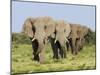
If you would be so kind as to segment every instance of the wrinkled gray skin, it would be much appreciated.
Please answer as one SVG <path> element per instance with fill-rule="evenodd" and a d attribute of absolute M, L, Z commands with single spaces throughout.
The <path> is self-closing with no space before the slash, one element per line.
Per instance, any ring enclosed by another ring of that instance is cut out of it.
<path fill-rule="evenodd" d="M 50 41 L 53 52 L 53 57 L 57 59 L 59 58 L 59 54 L 61 58 L 65 58 L 66 56 L 66 41 L 68 44 L 68 39 L 67 41 L 66 36 L 67 38 L 71 30 L 70 31 L 70 27 L 69 24 L 65 24 L 65 22 L 63 21 L 54 22 L 54 20 L 52 18 L 48 17 L 39 17 L 37 18 L 30 18 L 26 19 L 25 23 L 24 21 L 23 29 L 24 33 L 32 40 L 33 56 L 34 56 L 33 59 L 40 62 L 41 63 L 45 62 L 44 61 L 44 55 L 45 43 L 46 45 L 48 38 Z M 56 38 L 56 42 L 55 40 Z"/>
<path fill-rule="evenodd" d="M 28 18 L 25 22 L 23 27 L 24 33 L 28 36 L 29 36 L 32 41 L 33 52 L 34 58 L 32 59 L 39 61 L 40 63 L 44 63 L 44 53 L 45 45 L 47 41 L 48 38 L 51 37 L 49 38 L 54 38 L 55 36 L 54 31 L 55 33 L 55 22 L 51 19 L 53 18 L 47 17 L 40 17 L 36 18 L 35 19 L 33 18 Z"/>
<path fill-rule="evenodd" d="M 65 37 L 68 37 L 70 33 L 71 29 L 70 30 L 70 25 L 66 23 L 62 20 L 58 21 L 56 23 L 56 33 L 55 42 L 56 48 L 58 48 L 56 52 L 58 54 L 57 57 L 58 59 L 60 55 L 61 58 L 66 58 L 66 52 L 67 50 L 66 43 L 68 43 L 68 39 Z"/>
<path fill-rule="evenodd" d="M 71 48 L 72 54 L 76 55 L 78 52 L 79 51 L 82 49 L 85 42 L 85 36 L 88 34 L 89 30 L 87 27 L 79 25 L 80 24 L 70 24 L 71 28 L 71 32 L 69 36 L 69 40 Z"/>

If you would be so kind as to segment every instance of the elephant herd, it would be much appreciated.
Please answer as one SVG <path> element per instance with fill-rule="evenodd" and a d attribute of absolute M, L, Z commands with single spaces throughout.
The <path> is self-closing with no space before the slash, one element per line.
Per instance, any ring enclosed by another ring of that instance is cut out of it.
<path fill-rule="evenodd" d="M 50 42 L 53 53 L 53 57 L 54 59 L 65 58 L 67 57 L 67 51 L 69 50 L 69 46 L 71 48 L 71 52 L 74 56 L 75 55 L 83 48 L 85 42 L 85 38 L 91 30 L 87 27 L 83 26 L 79 24 L 65 23 L 64 20 L 54 20 L 53 18 L 49 17 L 39 17 L 33 18 L 31 17 L 26 19 L 23 25 L 23 32 L 29 37 L 32 42 L 33 54 L 33 59 L 40 62 L 40 63 L 44 63 L 44 57 L 45 45 L 49 42 Z"/>

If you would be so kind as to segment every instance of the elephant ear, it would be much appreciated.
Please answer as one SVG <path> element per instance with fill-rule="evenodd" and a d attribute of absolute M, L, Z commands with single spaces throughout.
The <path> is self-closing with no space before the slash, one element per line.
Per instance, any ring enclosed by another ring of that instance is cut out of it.
<path fill-rule="evenodd" d="M 66 30 L 65 32 L 67 39 L 70 34 L 71 32 L 71 27 L 69 23 L 64 24 L 66 25 Z"/>
<path fill-rule="evenodd" d="M 85 35 L 84 34 L 85 39 L 87 37 L 91 37 L 91 34 L 94 32 L 89 28 L 87 28 L 87 31 Z"/>
<path fill-rule="evenodd" d="M 33 25 L 34 23 L 34 19 L 32 18 L 27 18 L 24 23 L 23 26 L 23 31 L 25 34 L 26 35 L 31 38 L 34 36 L 35 30 L 35 29 Z"/>
<path fill-rule="evenodd" d="M 88 27 L 84 26 L 80 26 L 78 34 L 81 39 L 82 36 L 82 38 L 88 35 L 89 29 Z"/>
<path fill-rule="evenodd" d="M 88 36 L 89 28 L 85 26 L 83 26 L 83 27 L 83 36 L 84 38 L 87 34 Z"/>
<path fill-rule="evenodd" d="M 66 38 L 70 39 L 72 34 L 72 25 L 73 24 L 69 23 L 70 27 L 70 32 L 68 37 Z"/>

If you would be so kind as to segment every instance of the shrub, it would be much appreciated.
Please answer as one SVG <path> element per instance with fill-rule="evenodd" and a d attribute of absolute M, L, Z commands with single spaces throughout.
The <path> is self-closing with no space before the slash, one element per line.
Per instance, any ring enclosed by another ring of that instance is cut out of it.
<path fill-rule="evenodd" d="M 92 31 L 93 32 L 89 32 L 87 36 L 85 37 L 86 41 L 86 44 L 95 44 L 96 42 L 96 35 L 95 37 L 96 33 Z"/>
<path fill-rule="evenodd" d="M 12 33 L 12 43 L 15 44 L 31 44 L 31 42 L 29 38 L 22 33 Z"/>

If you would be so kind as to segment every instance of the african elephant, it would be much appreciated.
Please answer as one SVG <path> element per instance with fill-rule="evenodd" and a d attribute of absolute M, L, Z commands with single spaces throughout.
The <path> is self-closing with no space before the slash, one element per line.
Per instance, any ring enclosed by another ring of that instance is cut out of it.
<path fill-rule="evenodd" d="M 34 59 L 35 60 L 39 61 L 41 63 L 45 62 L 44 61 L 44 51 L 45 45 L 47 41 L 48 38 L 54 38 L 55 36 L 55 24 L 54 20 L 50 17 L 39 17 L 35 18 L 30 18 L 26 19 L 25 23 L 24 21 L 23 29 L 25 34 L 30 37 L 30 38 L 32 42 L 33 51 Z"/>
<path fill-rule="evenodd" d="M 88 34 L 92 32 L 92 30 L 85 26 L 81 26 L 78 32 L 79 40 L 78 39 L 79 42 L 77 44 L 78 48 L 77 46 L 78 50 L 78 51 L 82 50 L 83 47 L 85 43 L 86 38 L 88 35 Z"/>
<path fill-rule="evenodd" d="M 71 29 L 70 29 L 70 25 L 68 23 L 65 23 L 63 20 L 60 20 L 56 22 L 56 37 L 55 37 L 55 45 L 56 45 L 56 48 L 59 48 L 54 50 L 58 50 L 56 52 L 58 54 L 57 57 L 58 58 L 58 55 L 61 55 L 61 58 L 66 58 L 66 51 L 67 51 L 67 48 L 66 48 L 66 43 L 68 43 L 68 39 L 66 37 L 68 37 L 70 33 Z M 58 51 L 59 50 L 59 51 Z"/>
<path fill-rule="evenodd" d="M 76 55 L 78 52 L 79 51 L 81 50 L 85 42 L 85 37 L 88 33 L 89 32 L 89 28 L 85 27 L 86 26 L 82 26 L 79 24 L 72 24 L 70 23 L 71 28 L 71 32 L 68 38 L 69 38 L 69 40 L 71 48 L 72 54 Z"/>

